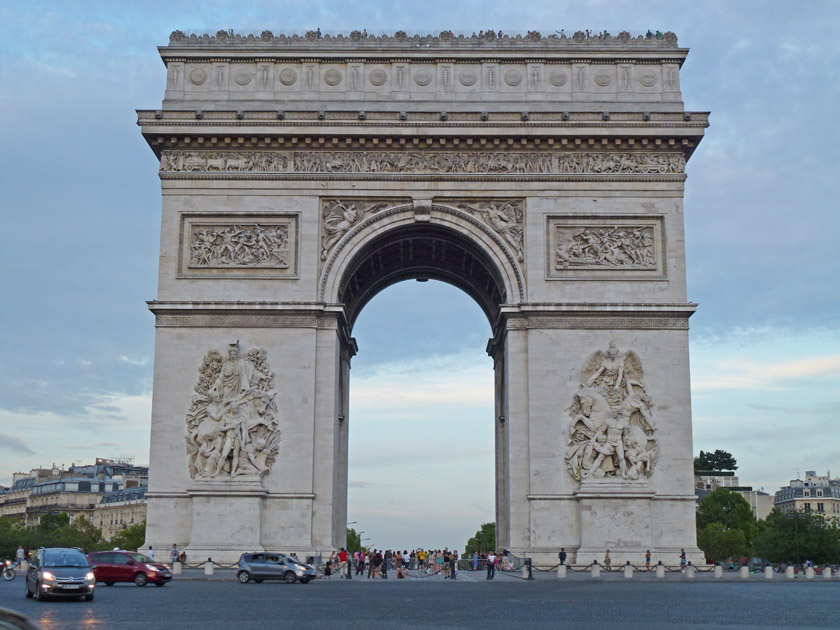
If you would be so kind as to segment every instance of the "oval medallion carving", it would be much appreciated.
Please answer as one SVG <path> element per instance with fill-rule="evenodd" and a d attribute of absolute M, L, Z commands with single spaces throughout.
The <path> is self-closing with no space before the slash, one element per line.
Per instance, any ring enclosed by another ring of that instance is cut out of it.
<path fill-rule="evenodd" d="M 515 69 L 509 69 L 504 75 L 504 80 L 507 85 L 512 86 L 517 86 L 521 83 L 522 79 L 522 75 L 520 71 Z"/>
<path fill-rule="evenodd" d="M 291 85 L 295 83 L 297 79 L 297 73 L 291 68 L 285 68 L 279 72 L 278 78 L 280 82 L 284 85 Z"/>
<path fill-rule="evenodd" d="M 206 70 L 200 68 L 196 68 L 191 71 L 189 75 L 190 81 L 195 85 L 201 85 L 205 83 L 208 76 Z"/>
<path fill-rule="evenodd" d="M 240 71 L 234 75 L 234 80 L 239 86 L 244 86 L 250 83 L 252 79 L 252 74 L 247 71 Z"/>
<path fill-rule="evenodd" d="M 462 85 L 466 86 L 470 86 L 474 85 L 477 81 L 477 74 L 472 70 L 463 70 L 459 75 L 459 81 Z"/>
<path fill-rule="evenodd" d="M 550 73 L 549 78 L 549 82 L 553 85 L 558 87 L 562 86 L 566 84 L 568 80 L 568 75 L 563 70 L 555 69 Z"/>
<path fill-rule="evenodd" d="M 610 73 L 602 70 L 596 73 L 593 80 L 597 85 L 601 87 L 605 87 L 609 86 L 612 82 L 612 77 Z"/>
<path fill-rule="evenodd" d="M 328 70 L 324 73 L 324 80 L 328 85 L 333 86 L 337 85 L 341 82 L 342 78 L 342 73 L 338 70 L 333 68 Z"/>
<path fill-rule="evenodd" d="M 417 85 L 422 86 L 426 86 L 430 84 L 432 80 L 432 74 L 429 70 L 421 69 L 416 72 L 414 76 L 414 80 Z"/>
<path fill-rule="evenodd" d="M 376 86 L 380 86 L 384 84 L 387 80 L 387 74 L 384 70 L 380 69 L 375 69 L 369 73 L 369 80 L 372 85 Z"/>
<path fill-rule="evenodd" d="M 655 72 L 651 70 L 647 70 L 642 73 L 639 79 L 639 81 L 643 86 L 648 87 L 653 87 L 657 82 L 657 77 Z"/>

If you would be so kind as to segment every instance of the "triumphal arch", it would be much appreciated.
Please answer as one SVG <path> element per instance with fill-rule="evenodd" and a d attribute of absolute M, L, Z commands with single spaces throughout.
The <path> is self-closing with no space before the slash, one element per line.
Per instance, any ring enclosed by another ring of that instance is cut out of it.
<path fill-rule="evenodd" d="M 495 431 L 497 545 L 546 562 L 563 546 L 574 560 L 589 563 L 610 548 L 614 562 L 639 561 L 647 548 L 665 562 L 675 562 L 682 547 L 698 561 L 695 530 L 687 322 L 696 305 L 686 302 L 683 202 L 686 163 L 703 135 L 709 115 L 684 111 L 679 72 L 688 52 L 671 32 L 659 37 L 481 33 L 477 35 L 344 34 L 188 34 L 177 30 L 159 51 L 166 67 L 166 90 L 161 109 L 138 112 L 141 131 L 160 162 L 162 209 L 158 299 L 149 303 L 156 329 L 147 543 L 162 549 L 178 542 L 195 558 L 234 559 L 243 551 L 267 548 L 308 554 L 328 552 L 344 543 L 347 506 L 348 393 L 354 322 L 366 303 L 382 289 L 401 280 L 434 278 L 454 285 L 473 297 L 484 311 L 494 332 L 486 347 L 495 364 Z"/>

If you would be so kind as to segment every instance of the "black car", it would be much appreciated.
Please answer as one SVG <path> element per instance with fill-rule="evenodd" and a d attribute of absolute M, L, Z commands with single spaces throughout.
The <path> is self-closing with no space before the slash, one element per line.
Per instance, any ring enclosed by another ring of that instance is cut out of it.
<path fill-rule="evenodd" d="M 85 554 L 79 548 L 40 548 L 32 555 L 25 582 L 26 598 L 34 597 L 40 601 L 53 597 L 82 597 L 89 602 L 94 599 L 95 578 Z"/>

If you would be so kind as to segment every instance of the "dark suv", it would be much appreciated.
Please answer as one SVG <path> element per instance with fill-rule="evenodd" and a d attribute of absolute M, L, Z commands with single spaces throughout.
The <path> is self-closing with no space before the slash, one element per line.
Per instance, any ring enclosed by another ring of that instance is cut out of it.
<path fill-rule="evenodd" d="M 261 552 L 259 553 L 246 553 L 241 556 L 238 563 L 237 577 L 242 584 L 247 583 L 253 579 L 257 583 L 267 580 L 283 580 L 289 584 L 299 581 L 305 584 L 317 576 L 315 568 L 283 553 Z"/>
<path fill-rule="evenodd" d="M 142 587 L 151 582 L 157 586 L 163 586 L 172 579 L 172 572 L 165 566 L 156 562 L 141 553 L 114 550 L 105 552 L 93 552 L 87 555 L 97 582 L 104 582 L 108 587 L 117 582 L 132 582 L 137 586 Z"/>
<path fill-rule="evenodd" d="M 88 602 L 94 599 L 95 578 L 85 554 L 79 548 L 40 548 L 33 554 L 26 577 L 25 584 L 27 598 L 34 597 L 40 601 L 53 597 L 84 597 Z"/>

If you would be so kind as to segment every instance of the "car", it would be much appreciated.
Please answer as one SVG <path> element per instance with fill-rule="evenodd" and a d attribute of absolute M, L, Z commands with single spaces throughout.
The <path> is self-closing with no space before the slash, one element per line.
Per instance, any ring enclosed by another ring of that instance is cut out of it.
<path fill-rule="evenodd" d="M 161 587 L 172 580 L 172 574 L 169 568 L 140 553 L 117 550 L 111 551 L 93 552 L 87 555 L 97 582 L 102 582 L 107 586 L 111 586 L 117 582 L 132 582 L 139 587 L 145 587 L 149 582 Z"/>
<path fill-rule="evenodd" d="M 237 577 L 240 583 L 246 584 L 252 580 L 259 583 L 265 580 L 282 580 L 290 584 L 298 581 L 305 584 L 317 576 L 315 569 L 310 565 L 304 563 L 291 556 L 282 553 L 262 552 L 241 554 L 238 564 Z"/>
<path fill-rule="evenodd" d="M 32 555 L 25 581 L 25 593 L 27 598 L 35 598 L 42 601 L 54 597 L 82 597 L 88 601 L 94 600 L 95 578 L 86 555 L 79 548 L 40 548 Z"/>

